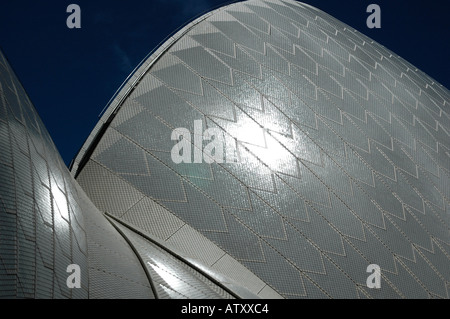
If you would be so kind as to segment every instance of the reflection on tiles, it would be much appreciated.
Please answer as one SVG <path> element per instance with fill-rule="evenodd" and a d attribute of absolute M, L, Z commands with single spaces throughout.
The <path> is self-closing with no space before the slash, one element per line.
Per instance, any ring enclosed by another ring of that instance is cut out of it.
<path fill-rule="evenodd" d="M 125 239 L 109 223 L 100 212 L 105 212 L 152 238 L 158 238 L 180 250 L 186 258 L 209 260 L 208 266 L 259 297 L 308 298 L 448 298 L 450 254 L 450 91 L 392 52 L 352 28 L 313 7 L 290 0 L 251 0 L 224 7 L 203 16 L 176 34 L 137 69 L 131 90 L 123 89 L 104 114 L 75 159 L 69 176 L 42 124 L 20 85 L 1 57 L 0 152 L 0 238 L 2 295 L 24 297 L 127 297 L 131 294 L 145 298 L 226 298 L 232 295 L 163 249 L 116 222 Z M 204 161 L 202 150 L 220 153 L 210 131 L 219 132 L 228 143 L 225 148 L 236 161 Z M 81 291 L 65 289 L 66 263 L 79 263 L 84 273 Z M 382 289 L 366 289 L 366 267 L 372 263 L 381 266 Z M 174 163 L 171 154 L 176 143 L 188 153 L 191 163 Z M 112 276 L 117 276 L 128 291 L 112 296 L 101 287 L 116 287 Z M 171 138 L 174 131 L 187 133 L 177 141 Z M 226 265 L 235 265 L 241 272 L 227 270 Z M 201 123 L 202 129 L 195 132 L 196 123 Z"/>

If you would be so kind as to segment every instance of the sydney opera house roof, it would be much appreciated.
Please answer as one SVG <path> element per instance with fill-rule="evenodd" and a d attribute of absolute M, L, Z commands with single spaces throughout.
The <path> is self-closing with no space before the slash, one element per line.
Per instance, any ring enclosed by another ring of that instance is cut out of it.
<path fill-rule="evenodd" d="M 329 15 L 309 5 L 289 0 L 251 0 L 228 5 L 206 14 L 184 27 L 144 60 L 117 93 L 67 170 L 40 118 L 5 58 L 0 55 L 0 297 L 20 298 L 450 298 L 450 91 L 391 51 Z M 69 288 L 67 266 L 74 264 L 81 266 L 81 288 Z M 381 287 L 369 288 L 367 267 L 374 264 L 380 267 Z"/>

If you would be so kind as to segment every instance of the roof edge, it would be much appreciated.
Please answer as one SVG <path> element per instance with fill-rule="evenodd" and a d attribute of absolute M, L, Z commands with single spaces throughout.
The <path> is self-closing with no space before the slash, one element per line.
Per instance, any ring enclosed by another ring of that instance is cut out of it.
<path fill-rule="evenodd" d="M 119 87 L 99 114 L 99 120 L 77 153 L 72 160 L 69 166 L 70 173 L 76 178 L 94 151 L 101 138 L 124 102 L 155 62 L 189 31 L 195 26 L 218 12 L 223 10 L 236 3 L 243 2 L 246 0 L 236 0 L 220 5 L 214 9 L 210 10 L 195 17 L 192 20 L 181 26 L 159 43 L 135 68 Z"/>

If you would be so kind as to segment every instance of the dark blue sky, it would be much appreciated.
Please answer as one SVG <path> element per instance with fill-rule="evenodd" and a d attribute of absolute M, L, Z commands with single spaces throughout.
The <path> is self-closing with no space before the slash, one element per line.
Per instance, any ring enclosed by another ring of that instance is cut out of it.
<path fill-rule="evenodd" d="M 117 1 L 93 0 L 47 1 L 18 0 L 14 1 L 2 1 L 0 5 L 0 46 L 25 88 L 51 135 L 64 160 L 68 165 L 98 120 L 98 115 L 120 85 L 145 56 L 176 29 L 200 14 L 228 2 L 219 0 L 137 0 Z M 377 41 L 407 60 L 445 86 L 450 89 L 450 18 L 450 2 L 438 0 L 425 1 L 387 0 L 343 0 L 337 1 L 315 0 L 303 0 L 308 3 L 323 10 Z M 366 8 L 371 2 L 381 6 L 381 29 L 368 29 L 366 25 Z M 66 24 L 66 8 L 71 2 L 81 7 L 81 29 L 67 29 Z"/>

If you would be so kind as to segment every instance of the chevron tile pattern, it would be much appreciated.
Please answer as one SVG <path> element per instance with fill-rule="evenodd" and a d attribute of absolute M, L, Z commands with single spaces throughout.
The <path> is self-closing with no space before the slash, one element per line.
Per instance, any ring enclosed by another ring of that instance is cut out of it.
<path fill-rule="evenodd" d="M 81 276 L 81 288 L 74 290 L 67 288 L 66 281 L 68 274 L 65 270 L 69 264 L 79 264 L 82 273 L 87 274 L 88 268 L 86 233 L 82 212 L 85 208 L 78 193 L 82 191 L 67 170 L 48 133 L 21 85 L 0 51 L 0 209 L 0 298 L 88 298 L 88 276 Z"/>
<path fill-rule="evenodd" d="M 243 264 L 284 297 L 429 297 L 448 298 L 449 233 L 449 92 L 426 75 L 378 44 L 316 9 L 289 1 L 250 1 L 220 10 L 192 28 L 156 60 L 124 102 L 91 159 L 143 196 L 115 213 L 120 217 L 145 197 L 152 200 L 196 229 Z M 233 140 L 240 159 L 240 163 L 174 164 L 170 157 L 172 129 L 186 127 L 192 132 L 194 120 L 202 120 L 205 128 L 216 127 Z M 384 289 L 374 291 L 365 288 L 365 268 L 373 262 L 382 267 Z"/>
<path fill-rule="evenodd" d="M 227 291 L 191 267 L 188 262 L 183 262 L 134 232 L 111 222 L 95 207 L 65 166 L 48 133 L 20 83 L 2 53 L 0 53 L 0 177 L 0 299 L 6 298 L 61 299 L 72 298 L 76 299 L 143 298 L 147 299 L 162 298 L 234 298 Z M 68 265 L 79 265 L 80 287 L 69 287 L 67 281 L 69 276 Z M 165 218 L 169 229 L 178 229 L 182 226 L 177 220 Z M 140 263 L 144 258 L 151 264 L 147 269 Z M 266 286 L 266 294 L 276 295 Z M 231 264 L 218 261 L 218 265 Z"/>
<path fill-rule="evenodd" d="M 149 200 L 197 230 L 205 237 L 237 260 L 285 298 L 449 298 L 450 232 L 450 142 L 449 91 L 422 72 L 381 45 L 317 9 L 294 1 L 251 0 L 219 9 L 191 25 L 165 49 L 152 57 L 129 93 L 115 107 L 116 113 L 84 169 L 111 176 L 111 183 L 126 184 L 132 195 L 125 205 L 116 206 L 111 212 L 120 219 L 142 201 Z M 204 128 L 217 128 L 230 140 L 239 159 L 238 163 L 174 163 L 169 155 L 175 142 L 169 138 L 175 128 L 186 128 L 193 134 L 195 120 L 201 120 Z M 366 285 L 368 264 L 380 264 L 382 276 L 382 289 L 368 289 Z M 113 186 L 105 185 L 104 189 L 96 189 L 93 201 L 102 210 L 108 209 L 102 200 Z M 93 174 L 81 174 L 77 180 L 86 189 Z M 151 210 L 140 213 L 153 217 Z"/>
<path fill-rule="evenodd" d="M 40 118 L 20 83 L 2 53 L 0 52 L 0 135 L 1 150 L 0 155 L 0 298 L 14 298 L 59 299 L 74 298 L 78 299 L 95 298 L 154 298 L 150 283 L 136 256 L 128 244 L 96 208 L 68 171 Z M 73 264 L 79 265 L 81 287 L 74 289 L 68 287 L 67 280 L 71 273 L 67 271 L 67 267 Z"/>

